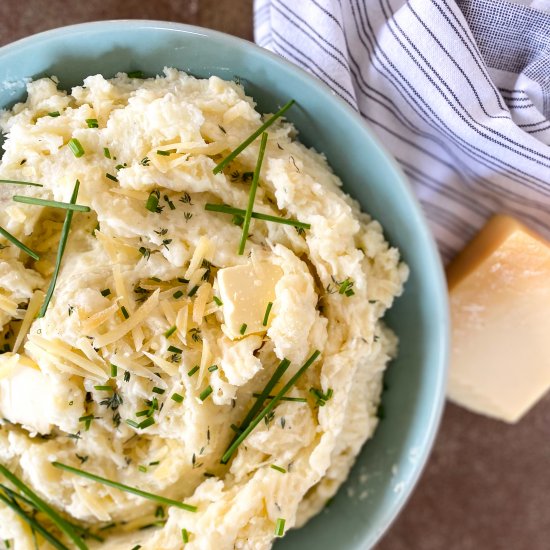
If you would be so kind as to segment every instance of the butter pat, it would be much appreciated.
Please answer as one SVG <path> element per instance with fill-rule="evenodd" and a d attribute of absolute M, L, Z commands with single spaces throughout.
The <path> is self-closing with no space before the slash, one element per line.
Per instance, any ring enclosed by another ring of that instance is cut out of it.
<path fill-rule="evenodd" d="M 452 322 L 452 342 L 448 394 L 449 399 L 473 411 L 512 423 L 518 421 L 550 387 L 550 244 L 512 218 L 500 215 L 493 217 L 476 237 L 452 263 L 447 270 Z"/>
<path fill-rule="evenodd" d="M 269 322 L 264 326 L 263 321 L 269 302 L 275 301 L 275 286 L 284 273 L 280 267 L 266 261 L 260 261 L 238 266 L 220 269 L 217 276 L 224 318 L 226 333 L 229 338 L 234 339 L 253 333 L 259 333 L 266 332 Z M 244 324 L 247 328 L 241 333 Z"/>

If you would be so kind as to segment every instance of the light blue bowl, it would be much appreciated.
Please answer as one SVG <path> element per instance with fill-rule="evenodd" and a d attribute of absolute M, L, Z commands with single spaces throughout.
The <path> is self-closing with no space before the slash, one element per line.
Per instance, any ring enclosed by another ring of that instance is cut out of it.
<path fill-rule="evenodd" d="M 225 79 L 240 78 L 248 94 L 257 100 L 260 111 L 272 112 L 292 97 L 298 102 L 288 113 L 288 117 L 298 128 L 302 142 L 325 153 L 334 170 L 343 180 L 347 191 L 360 202 L 364 210 L 381 222 L 391 243 L 399 248 L 411 271 L 404 295 L 398 299 L 386 319 L 401 339 L 399 358 L 391 365 L 386 378 L 388 388 L 383 399 L 385 413 L 374 438 L 365 446 L 347 483 L 329 507 L 303 529 L 291 532 L 276 545 L 278 550 L 332 549 L 353 550 L 371 548 L 387 529 L 412 491 L 430 451 L 441 415 L 444 396 L 449 327 L 446 288 L 438 254 L 418 205 L 402 173 L 359 116 L 320 82 L 289 63 L 248 42 L 206 29 L 172 23 L 141 21 L 113 21 L 78 25 L 45 32 L 0 48 L 0 109 L 9 106 L 25 96 L 25 79 L 49 75 L 58 75 L 62 88 L 80 84 L 85 76 L 97 73 L 112 77 L 116 72 L 142 69 L 147 74 L 157 74 L 166 66 L 179 68 L 199 77 L 215 75 Z"/>

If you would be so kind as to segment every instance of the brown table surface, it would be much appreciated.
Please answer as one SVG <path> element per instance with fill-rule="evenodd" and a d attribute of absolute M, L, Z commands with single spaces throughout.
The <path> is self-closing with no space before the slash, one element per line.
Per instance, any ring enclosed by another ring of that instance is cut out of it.
<path fill-rule="evenodd" d="M 519 424 L 512 426 L 471 414 L 453 405 L 447 406 L 434 450 L 421 480 L 407 506 L 382 542 L 378 545 L 377 550 L 550 550 L 550 394 L 532 410 Z M 139 0 L 88 0 L 84 2 L 68 2 L 64 0 L 0 0 L 0 45 L 28 35 L 55 27 L 94 20 L 130 18 L 177 21 L 209 27 L 252 40 L 252 0 L 157 0 L 150 2 Z"/>

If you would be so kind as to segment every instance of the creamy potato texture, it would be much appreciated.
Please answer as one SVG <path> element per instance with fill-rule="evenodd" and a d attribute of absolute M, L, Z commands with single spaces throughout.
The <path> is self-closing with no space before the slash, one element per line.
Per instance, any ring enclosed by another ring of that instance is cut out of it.
<path fill-rule="evenodd" d="M 109 549 L 179 549 L 185 528 L 188 549 L 267 549 L 273 544 L 277 520 L 285 519 L 285 530 L 299 526 L 321 510 L 345 479 L 363 443 L 375 430 L 384 369 L 396 350 L 396 338 L 379 320 L 401 290 L 408 270 L 383 237 L 382 228 L 340 190 L 341 183 L 320 154 L 300 144 L 293 126 L 281 118 L 271 126 L 253 211 L 311 224 L 309 230 L 252 218 L 244 255 L 237 254 L 242 232 L 242 218 L 205 210 L 207 202 L 246 209 L 260 141 L 256 140 L 220 173 L 213 174 L 213 167 L 266 120 L 239 84 L 215 78 L 197 79 L 171 68 L 152 79 L 91 76 L 69 94 L 57 89 L 55 79 L 45 78 L 28 84 L 28 99 L 0 116 L 4 139 L 0 178 L 42 183 L 43 188 L 5 184 L 0 187 L 0 225 L 41 255 L 36 262 L 4 238 L 0 240 L 0 418 L 0 461 L 68 519 L 102 536 L 103 543 L 86 538 L 88 546 Z M 284 357 L 292 363 L 272 393 L 278 392 L 317 348 L 322 353 L 277 406 L 239 446 L 227 465 L 219 463 L 240 424 Z M 44 317 L 36 318 L 52 276 L 65 210 L 13 202 L 14 194 L 68 202 L 77 179 L 81 182 L 77 203 L 91 207 L 89 212 L 75 212 L 54 295 Z M 52 467 L 55 460 L 149 492 L 197 506 L 196 513 L 165 506 Z M 18 550 L 35 548 L 31 529 L 1 504 L 0 536 Z M 75 137 L 85 153 L 77 158 L 67 143 Z M 61 538 L 55 527 L 39 514 L 45 526 Z M 152 211 L 145 206 L 159 199 Z"/>

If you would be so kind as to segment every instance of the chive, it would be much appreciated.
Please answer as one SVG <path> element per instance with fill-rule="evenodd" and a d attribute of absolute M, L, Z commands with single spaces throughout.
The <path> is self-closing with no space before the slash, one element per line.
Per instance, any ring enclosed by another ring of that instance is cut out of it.
<path fill-rule="evenodd" d="M 136 422 L 130 419 L 126 419 L 126 421 L 125 422 L 130 426 L 134 428 L 138 428 L 139 426 L 140 425 Z"/>
<path fill-rule="evenodd" d="M 190 505 L 161 496 L 146 492 L 134 487 L 129 486 L 104 478 L 83 470 L 79 469 L 57 462 L 52 462 L 52 465 L 57 468 L 80 476 L 117 489 L 128 492 L 147 499 L 171 506 L 177 507 L 181 509 L 193 512 L 197 512 L 197 507 Z"/>
<path fill-rule="evenodd" d="M 182 528 L 182 532 L 181 530 L 182 535 L 182 539 L 183 543 L 188 543 L 189 541 L 189 534 L 187 530 L 188 529 Z"/>
<path fill-rule="evenodd" d="M 114 389 L 112 386 L 108 385 L 95 385 L 94 388 L 95 390 L 100 391 L 114 391 Z"/>
<path fill-rule="evenodd" d="M 353 296 L 355 293 L 352 288 L 348 288 L 345 292 L 345 295 L 349 297 Z"/>
<path fill-rule="evenodd" d="M 70 203 L 48 200 L 32 197 L 16 195 L 12 197 L 12 200 L 16 202 L 29 204 L 63 209 L 72 211 L 85 212 L 89 212 L 90 208 L 87 206 Z"/>
<path fill-rule="evenodd" d="M 155 419 L 152 417 L 148 417 L 148 418 L 142 421 L 138 426 L 139 429 L 145 429 L 150 426 L 154 424 L 155 424 Z"/>
<path fill-rule="evenodd" d="M 118 183 L 119 181 L 117 177 L 109 173 L 107 173 L 105 174 L 106 178 L 107 178 L 113 181 Z"/>
<path fill-rule="evenodd" d="M 25 512 L 17 503 L 14 497 L 19 496 L 14 494 L 10 500 L 0 493 L 0 501 L 10 508 L 24 521 L 31 527 L 31 530 L 38 532 L 55 548 L 59 550 L 69 550 L 68 547 L 63 544 L 40 524 L 35 518 Z M 6 548 L 10 548 L 9 543 L 6 544 Z M 6 493 L 9 490 L 5 489 Z"/>
<path fill-rule="evenodd" d="M 121 306 L 120 310 L 124 318 L 127 319 L 129 318 L 129 314 L 125 306 Z"/>
<path fill-rule="evenodd" d="M 247 327 L 247 324 L 245 323 L 244 322 L 241 326 L 239 331 L 241 335 L 244 335 L 246 331 Z"/>
<path fill-rule="evenodd" d="M 27 496 L 32 502 L 35 508 L 47 515 L 56 526 L 70 538 L 80 550 L 87 550 L 87 546 L 77 534 L 69 523 L 65 520 L 52 508 L 37 495 L 25 484 L 0 463 L 0 473 L 12 483 L 16 488 Z M 57 547 L 62 549 L 62 546 Z"/>
<path fill-rule="evenodd" d="M 68 143 L 68 145 L 70 149 L 73 153 L 75 157 L 79 158 L 83 156 L 85 152 L 79 140 L 75 138 L 71 138 Z"/>
<path fill-rule="evenodd" d="M 168 338 L 174 334 L 177 329 L 177 327 L 175 326 L 173 326 L 167 330 L 164 334 L 165 337 Z"/>
<path fill-rule="evenodd" d="M 98 122 L 98 120 L 94 118 L 90 118 L 92 119 L 86 119 L 87 126 L 90 128 L 97 128 L 99 127 Z"/>
<path fill-rule="evenodd" d="M 95 417 L 91 414 L 89 415 L 80 417 L 79 420 L 79 422 L 84 422 L 85 424 L 85 431 L 88 431 L 90 427 L 91 423 L 94 419 Z"/>
<path fill-rule="evenodd" d="M 184 294 L 183 291 L 179 290 L 173 294 L 173 297 L 177 299 L 181 298 Z"/>
<path fill-rule="evenodd" d="M 174 393 L 171 397 L 171 399 L 177 403 L 182 403 L 184 399 L 184 397 L 177 393 Z"/>
<path fill-rule="evenodd" d="M 14 236 L 2 227 L 0 225 L 0 234 L 10 242 L 15 245 L 35 260 L 39 260 L 40 258 L 36 253 L 25 245 Z"/>
<path fill-rule="evenodd" d="M 155 190 L 151 191 L 149 195 L 148 199 L 146 203 L 146 209 L 152 212 L 157 213 L 158 211 L 158 206 L 160 195 L 159 191 L 155 189 Z"/>
<path fill-rule="evenodd" d="M 103 149 L 104 155 L 107 159 L 111 159 L 111 154 L 109 148 L 105 147 Z"/>
<path fill-rule="evenodd" d="M 197 365 L 188 371 L 188 376 L 190 377 L 194 375 L 199 369 L 200 367 Z"/>
<path fill-rule="evenodd" d="M 153 387 L 152 390 L 152 392 L 160 395 L 164 394 L 166 390 L 158 387 Z"/>
<path fill-rule="evenodd" d="M 105 289 L 101 291 L 101 295 L 105 297 L 110 295 L 111 294 L 111 290 L 108 288 Z"/>
<path fill-rule="evenodd" d="M 294 100 L 290 100 L 287 104 L 283 106 L 280 110 L 271 117 L 227 156 L 213 169 L 213 173 L 216 174 L 220 172 L 231 162 L 249 145 L 280 117 L 296 102 Z"/>
<path fill-rule="evenodd" d="M 261 168 L 267 143 L 268 134 L 263 132 L 258 157 L 251 186 L 250 187 L 248 205 L 245 213 L 240 244 L 238 251 L 239 256 L 244 254 L 246 242 L 250 225 L 251 217 L 260 175 Z"/>
<path fill-rule="evenodd" d="M 138 544 L 134 546 L 131 550 L 139 550 L 143 547 L 142 546 Z"/>
<path fill-rule="evenodd" d="M 188 297 L 191 297 L 195 295 L 198 290 L 199 286 L 197 285 L 195 286 L 194 286 L 192 290 L 188 293 Z"/>
<path fill-rule="evenodd" d="M 287 470 L 281 467 L 274 464 L 273 463 L 270 467 L 275 470 L 283 474 L 287 472 Z"/>
<path fill-rule="evenodd" d="M 118 371 L 118 366 L 112 363 L 110 365 L 111 373 L 111 377 L 113 378 L 117 377 Z"/>
<path fill-rule="evenodd" d="M 276 523 L 275 532 L 275 536 L 277 537 L 281 537 L 284 535 L 285 527 L 285 519 L 283 518 L 278 518 Z"/>
<path fill-rule="evenodd" d="M 39 187 L 43 187 L 43 185 L 41 184 L 30 182 L 18 180 L 4 179 L 0 179 L 0 183 L 23 185 Z"/>
<path fill-rule="evenodd" d="M 172 149 L 168 150 L 157 150 L 156 153 L 157 155 L 164 156 L 169 156 L 172 154 L 176 153 L 178 151 L 175 149 Z"/>
<path fill-rule="evenodd" d="M 139 411 L 135 413 L 135 416 L 138 417 L 146 416 L 150 415 L 151 409 L 146 409 Z"/>
<path fill-rule="evenodd" d="M 281 217 L 264 214 L 252 211 L 251 218 L 283 224 L 305 229 L 310 229 L 311 225 L 307 223 Z M 225 205 L 221 205 L 210 203 L 206 203 L 205 208 L 206 211 L 210 211 L 228 214 L 236 216 L 243 216 L 246 212 L 245 210 Z"/>
<path fill-rule="evenodd" d="M 215 365 L 211 365 L 208 369 L 209 372 L 216 372 L 214 371 L 218 370 L 218 366 L 214 364 Z"/>
<path fill-rule="evenodd" d="M 212 387 L 209 385 L 200 393 L 199 398 L 201 401 L 205 401 L 208 397 L 213 391 Z"/>
<path fill-rule="evenodd" d="M 129 71 L 127 74 L 128 78 L 143 79 L 144 77 L 144 75 L 143 71 L 139 70 L 135 70 L 137 71 Z"/>
<path fill-rule="evenodd" d="M 48 117 L 49 116 L 53 118 L 59 117 L 60 116 L 60 112 L 59 111 L 56 111 L 48 113 Z"/>
<path fill-rule="evenodd" d="M 339 289 L 339 294 L 345 294 L 348 289 L 351 289 L 352 285 L 353 287 L 353 282 L 350 281 L 349 278 L 347 278 L 340 284 Z"/>
<path fill-rule="evenodd" d="M 273 304 L 273 302 L 269 302 L 266 309 L 263 320 L 262 324 L 263 326 L 267 326 L 269 317 Z"/>
<path fill-rule="evenodd" d="M 183 350 L 175 346 L 172 345 L 168 347 L 167 351 L 171 352 L 172 353 L 181 354 Z"/>
<path fill-rule="evenodd" d="M 214 295 L 213 300 L 219 307 L 223 306 L 223 303 L 219 297 L 215 296 Z"/>
<path fill-rule="evenodd" d="M 59 273 L 63 256 L 68 238 L 74 212 L 71 210 L 67 210 L 58 247 L 55 267 L 44 302 L 38 315 L 39 318 L 44 317 L 53 294 Z M 74 204 L 77 198 L 80 184 L 79 180 L 76 181 L 70 203 Z"/>
<path fill-rule="evenodd" d="M 226 464 L 230 459 L 237 448 L 261 421 L 265 417 L 271 413 L 277 404 L 294 385 L 302 375 L 320 355 L 320 351 L 316 350 L 304 364 L 275 396 L 265 408 L 255 416 L 245 428 L 243 423 L 242 428 L 244 428 L 242 432 L 229 447 L 221 459 L 221 464 Z M 260 402 L 259 398 L 256 404 Z M 268 391 L 265 395 L 269 395 Z M 270 384 L 268 383 L 267 388 Z M 289 363 L 288 361 L 287 368 Z"/>
<path fill-rule="evenodd" d="M 296 397 L 283 397 L 279 400 L 283 401 L 292 402 L 296 402 L 307 403 L 307 399 L 306 398 Z M 253 397 L 257 398 L 261 396 L 261 394 L 259 393 L 252 393 Z M 276 395 L 269 395 L 265 397 L 267 398 L 265 399 L 274 399 Z"/>

